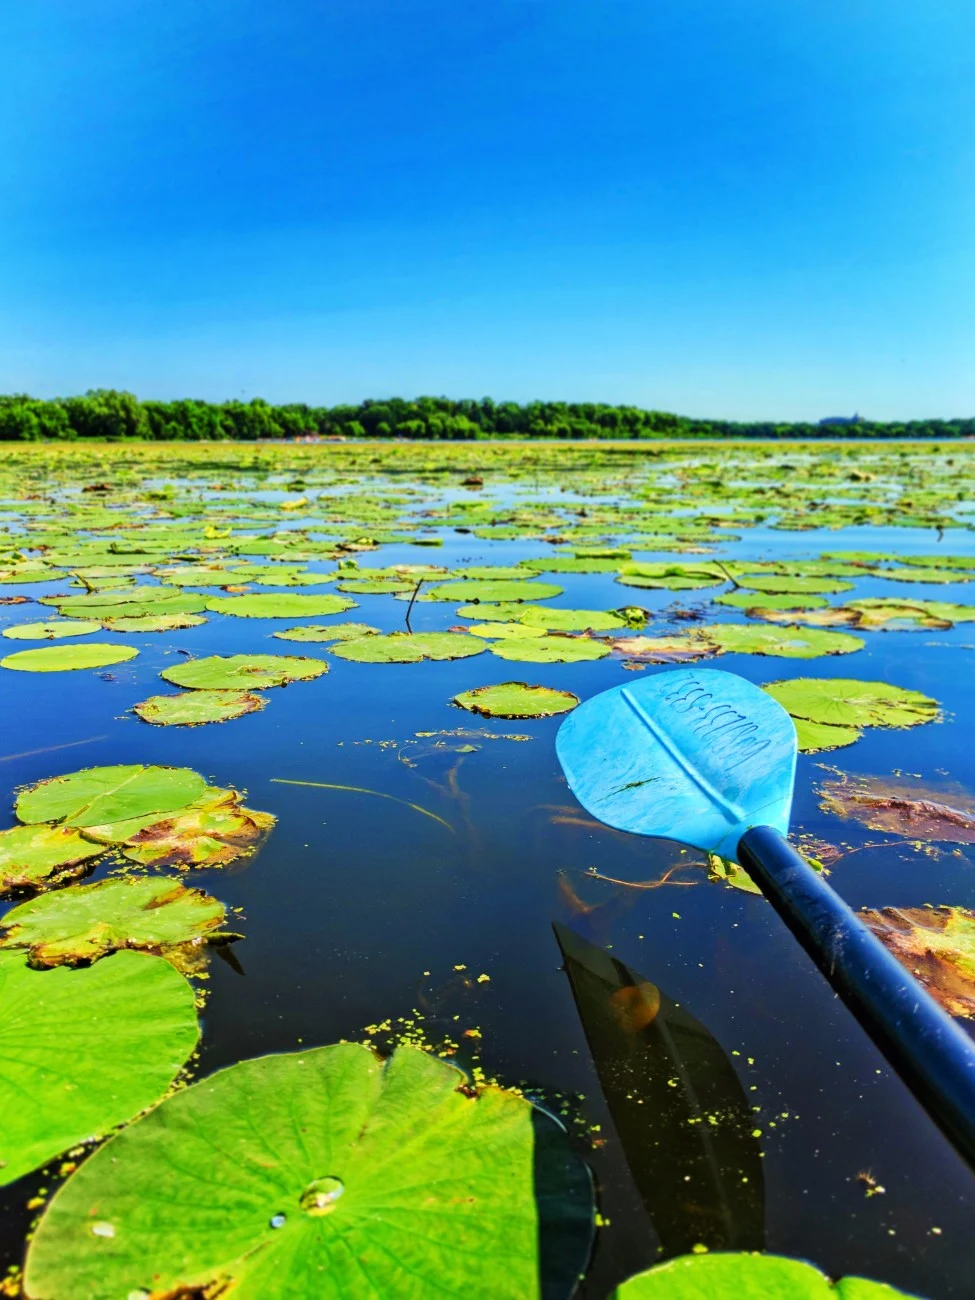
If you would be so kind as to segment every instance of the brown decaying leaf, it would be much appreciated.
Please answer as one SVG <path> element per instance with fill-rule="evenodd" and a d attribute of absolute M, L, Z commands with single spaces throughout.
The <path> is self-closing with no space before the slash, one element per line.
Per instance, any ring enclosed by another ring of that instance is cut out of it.
<path fill-rule="evenodd" d="M 819 790 L 823 810 L 847 819 L 852 819 L 872 830 L 901 835 L 916 840 L 930 840 L 955 843 L 975 843 L 975 798 L 959 790 L 943 791 L 903 782 L 893 782 L 877 777 L 843 775 L 839 780 L 826 782 Z"/>
<path fill-rule="evenodd" d="M 241 807 L 239 793 L 232 790 L 210 790 L 200 800 L 157 821 L 142 826 L 118 846 L 125 857 L 146 866 L 171 866 L 183 869 L 224 866 L 254 851 L 261 838 L 275 824 L 273 815 Z M 88 829 L 85 834 L 97 836 L 98 827 Z"/>
<path fill-rule="evenodd" d="M 880 910 L 865 910 L 858 914 L 889 950 L 919 981 L 950 1015 L 970 1018 L 975 1017 L 975 913 L 956 907 L 887 908 Z"/>

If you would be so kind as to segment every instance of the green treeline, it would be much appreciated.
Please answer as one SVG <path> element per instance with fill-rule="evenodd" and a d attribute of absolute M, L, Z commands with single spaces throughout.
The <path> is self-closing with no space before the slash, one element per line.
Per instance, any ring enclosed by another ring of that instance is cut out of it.
<path fill-rule="evenodd" d="M 315 407 L 304 404 L 272 405 L 261 399 L 212 403 L 189 399 L 168 402 L 139 400 L 131 393 L 101 389 L 81 396 L 44 400 L 22 395 L 0 396 L 0 441 L 32 441 L 48 439 L 155 440 L 248 440 L 304 437 L 389 438 L 466 440 L 487 437 L 546 438 L 550 439 L 708 437 L 802 438 L 873 437 L 946 438 L 975 435 L 975 418 L 894 422 L 805 423 L 747 422 L 693 418 L 660 411 L 598 403 L 533 402 L 525 403 L 435 398 L 368 400 L 356 405 Z"/>

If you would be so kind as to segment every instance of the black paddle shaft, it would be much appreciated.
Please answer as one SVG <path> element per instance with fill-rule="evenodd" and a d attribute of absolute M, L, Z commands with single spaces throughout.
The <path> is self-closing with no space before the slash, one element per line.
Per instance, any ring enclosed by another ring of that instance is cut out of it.
<path fill-rule="evenodd" d="M 975 1166 L 975 1045 L 826 883 L 825 879 L 794 851 L 778 831 L 762 826 L 749 829 L 739 842 L 739 860 L 823 974 L 933 1120 L 974 1170 Z"/>

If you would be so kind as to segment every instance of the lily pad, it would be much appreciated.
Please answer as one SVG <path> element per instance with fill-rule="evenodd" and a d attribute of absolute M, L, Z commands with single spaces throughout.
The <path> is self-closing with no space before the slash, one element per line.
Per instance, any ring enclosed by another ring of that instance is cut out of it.
<path fill-rule="evenodd" d="M 190 613 L 166 613 L 127 617 L 107 618 L 103 620 L 103 625 L 106 630 L 121 633 L 158 633 L 185 629 L 205 624 L 208 620 L 200 614 Z"/>
<path fill-rule="evenodd" d="M 541 637 L 546 635 L 545 629 L 514 622 L 488 622 L 469 626 L 466 630 L 469 634 L 489 640 L 512 638 Z"/>
<path fill-rule="evenodd" d="M 157 725 L 195 726 L 234 719 L 263 709 L 267 702 L 263 696 L 247 691 L 221 690 L 194 690 L 177 694 L 153 696 L 133 706 L 133 710 L 143 721 Z"/>
<path fill-rule="evenodd" d="M 522 639 L 508 638 L 493 642 L 489 647 L 491 653 L 507 661 L 538 663 L 569 663 L 596 660 L 610 655 L 610 645 L 603 641 L 584 636 L 546 634 L 540 637 L 530 636 Z"/>
<path fill-rule="evenodd" d="M 811 610 L 827 606 L 828 602 L 824 596 L 808 595 L 770 594 L 766 591 L 761 592 L 742 590 L 735 591 L 715 597 L 714 602 L 721 605 L 749 610 L 759 606 L 762 610 L 791 611 Z"/>
<path fill-rule="evenodd" d="M 975 580 L 975 573 L 953 571 L 948 569 L 915 567 L 907 565 L 875 570 L 872 576 L 900 582 L 920 582 L 932 584 L 943 584 L 959 582 L 969 582 Z"/>
<path fill-rule="evenodd" d="M 794 626 L 781 628 L 729 623 L 701 627 L 698 634 L 715 644 L 723 653 L 740 653 L 766 655 L 778 657 L 810 658 L 826 655 L 846 654 L 862 649 L 865 643 L 859 638 L 844 633 Z"/>
<path fill-rule="evenodd" d="M 206 604 L 206 610 L 243 617 L 266 618 L 320 617 L 343 612 L 356 607 L 356 603 L 344 596 L 327 593 L 319 595 L 284 593 L 258 594 L 210 598 Z"/>
<path fill-rule="evenodd" d="M 198 1034 L 194 989 L 169 963 L 144 953 L 124 952 L 84 969 L 32 970 L 19 953 L 0 953 L 0 1113 L 0 1183 L 11 1183 L 76 1144 L 105 1133 L 152 1105 L 166 1092 L 196 1046 Z"/>
<path fill-rule="evenodd" d="M 563 589 L 556 585 L 543 583 L 533 579 L 486 581 L 464 580 L 439 584 L 424 589 L 427 599 L 437 601 L 456 601 L 473 603 L 494 602 L 518 602 L 548 599 L 560 595 Z"/>
<path fill-rule="evenodd" d="M 203 777 L 187 768 L 132 764 L 94 767 L 42 781 L 20 793 L 14 808 L 19 819 L 28 824 L 55 822 L 85 828 L 109 822 L 170 812 L 184 807 L 202 795 L 207 787 Z"/>
<path fill-rule="evenodd" d="M 103 846 L 92 844 L 72 828 L 43 825 L 17 826 L 0 833 L 0 893 L 19 888 L 47 888 L 84 872 L 88 862 L 106 852 Z"/>
<path fill-rule="evenodd" d="M 703 636 L 692 633 L 652 637 L 644 636 L 634 636 L 617 639 L 611 643 L 613 650 L 639 662 L 658 663 L 676 663 L 691 662 L 714 655 L 717 651 L 716 645 Z"/>
<path fill-rule="evenodd" d="M 163 679 L 175 685 L 194 690 L 259 690 L 317 678 L 328 671 L 328 663 L 307 657 L 241 654 L 232 656 L 212 656 L 189 660 L 159 673 Z"/>
<path fill-rule="evenodd" d="M 342 592 L 359 595 L 388 594 L 395 594 L 415 591 L 417 585 L 416 581 L 401 577 L 372 579 L 351 577 L 337 583 L 337 589 Z"/>
<path fill-rule="evenodd" d="M 58 672 L 105 667 L 134 659 L 138 653 L 136 648 L 100 642 L 96 643 L 66 644 L 17 652 L 0 659 L 0 666 L 17 671 L 40 672 Z"/>
<path fill-rule="evenodd" d="M 425 660 L 450 660 L 471 657 L 487 649 L 482 639 L 463 633 L 444 632 L 416 633 L 396 632 L 391 634 L 357 637 L 332 647 L 331 653 L 341 658 L 364 663 L 413 663 Z"/>
<path fill-rule="evenodd" d="M 486 717 L 497 717 L 514 719 L 546 717 L 568 712 L 578 705 L 580 698 L 571 692 L 519 682 L 510 682 L 479 687 L 456 695 L 453 702 L 463 708 Z"/>
<path fill-rule="evenodd" d="M 614 630 L 628 626 L 628 619 L 616 611 L 531 607 L 527 607 L 517 616 L 518 620 L 527 626 L 552 631 L 603 631 Z"/>
<path fill-rule="evenodd" d="M 716 568 L 701 566 L 676 565 L 671 563 L 644 563 L 635 562 L 622 565 L 616 581 L 625 586 L 649 589 L 672 590 L 693 590 L 724 585 L 729 581 L 727 574 Z"/>
<path fill-rule="evenodd" d="M 903 965 L 921 982 L 944 1009 L 954 1016 L 975 1018 L 975 913 L 962 907 L 886 908 L 878 911 L 864 910 L 858 915 Z"/>
<path fill-rule="evenodd" d="M 740 586 L 771 595 L 818 595 L 843 592 L 853 589 L 853 584 L 840 579 L 820 577 L 795 577 L 760 574 L 736 574 L 736 580 Z"/>
<path fill-rule="evenodd" d="M 298 1296 L 395 1297 L 422 1300 L 433 1294 L 481 1300 L 529 1300 L 540 1295 L 540 1227 L 560 1239 L 561 1297 L 571 1294 L 588 1254 L 592 1208 L 588 1173 L 567 1148 L 562 1130 L 521 1096 L 490 1085 L 472 1094 L 460 1070 L 415 1048 L 401 1045 L 385 1063 L 364 1046 L 341 1044 L 289 1055 L 269 1056 L 233 1065 L 172 1096 L 96 1152 L 53 1197 L 30 1245 L 25 1276 L 26 1292 L 56 1300 L 228 1289 L 240 1300 L 283 1300 Z M 206 1231 L 187 1231 L 187 1206 L 206 1208 Z M 536 1200 L 538 1167 L 552 1170 Z"/>
<path fill-rule="evenodd" d="M 2 636 L 12 639 L 35 640 L 54 640 L 73 636 L 88 635 L 101 630 L 102 626 L 101 622 L 64 619 L 42 622 L 34 622 L 14 625 L 3 630 Z"/>
<path fill-rule="evenodd" d="M 380 629 L 364 623 L 348 622 L 331 625 L 302 625 L 272 633 L 275 638 L 298 642 L 323 643 L 350 640 L 360 636 L 378 634 Z"/>
<path fill-rule="evenodd" d="M 109 618 L 136 617 L 176 613 L 200 613 L 206 608 L 206 597 L 180 592 L 164 587 L 156 587 L 143 584 L 120 592 L 93 592 L 75 596 L 55 596 L 42 598 L 40 604 L 55 605 L 62 615 L 84 619 L 97 619 L 101 621 Z"/>
<path fill-rule="evenodd" d="M 926 791 L 923 786 L 879 777 L 845 775 L 839 779 L 825 782 L 819 789 L 821 810 L 858 822 L 871 830 L 900 835 L 916 840 L 956 843 L 975 843 L 975 799 L 961 792 Z"/>
<path fill-rule="evenodd" d="M 823 679 L 798 678 L 766 684 L 763 688 L 795 718 L 822 725 L 857 728 L 870 726 L 906 728 L 934 721 L 938 714 L 937 702 L 921 693 L 882 682 L 861 681 L 853 679 Z"/>
<path fill-rule="evenodd" d="M 852 1276 L 833 1282 L 810 1264 L 780 1256 L 730 1252 L 681 1256 L 656 1266 L 625 1281 L 613 1292 L 610 1300 L 912 1300 L 907 1294 L 884 1284 Z"/>
<path fill-rule="evenodd" d="M 165 956 L 171 950 L 202 942 L 225 921 L 225 906 L 201 890 L 188 888 L 178 881 L 162 877 L 111 878 L 89 885 L 79 885 L 51 894 L 42 895 L 10 910 L 0 921 L 0 929 L 6 930 L 0 948 L 26 950 L 31 966 L 47 967 L 91 961 L 122 949 L 137 949 Z"/>
<path fill-rule="evenodd" d="M 859 727 L 825 724 L 794 717 L 798 748 L 802 753 L 811 753 L 826 752 L 851 745 L 861 738 L 863 732 Z"/>

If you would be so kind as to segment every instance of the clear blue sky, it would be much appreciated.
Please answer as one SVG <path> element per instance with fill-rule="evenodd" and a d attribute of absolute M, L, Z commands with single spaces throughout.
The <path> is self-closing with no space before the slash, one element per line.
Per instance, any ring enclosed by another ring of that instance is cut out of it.
<path fill-rule="evenodd" d="M 395 394 L 617 400 L 707 416 L 810 418 L 859 410 L 875 418 L 975 414 L 975 7 L 970 0 L 474 0 L 26 0 L 5 5 L 0 20 L 0 390 L 59 395 L 97 386 L 126 387 L 146 397 L 244 397 L 332 402 Z"/>

